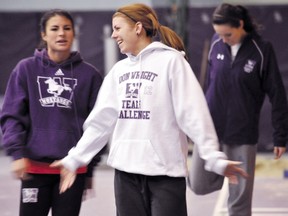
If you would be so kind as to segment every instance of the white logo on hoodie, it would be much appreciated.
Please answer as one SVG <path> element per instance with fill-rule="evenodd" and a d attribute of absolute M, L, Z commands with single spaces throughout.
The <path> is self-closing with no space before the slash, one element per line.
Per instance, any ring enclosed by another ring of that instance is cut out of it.
<path fill-rule="evenodd" d="M 69 78 L 55 77 L 54 78 L 50 77 L 46 77 L 38 76 L 37 80 L 40 98 L 39 100 L 42 106 L 45 107 L 54 107 L 54 106 L 66 108 L 71 108 L 73 93 L 72 89 L 76 88 L 77 83 L 76 79 Z"/>

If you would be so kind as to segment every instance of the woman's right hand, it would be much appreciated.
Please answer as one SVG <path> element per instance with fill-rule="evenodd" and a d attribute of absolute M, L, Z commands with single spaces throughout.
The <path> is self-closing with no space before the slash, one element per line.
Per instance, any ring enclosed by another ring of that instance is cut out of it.
<path fill-rule="evenodd" d="M 76 178 L 76 172 L 71 171 L 63 166 L 60 159 L 60 161 L 56 161 L 54 162 L 49 166 L 54 167 L 60 168 L 60 173 L 61 177 L 59 189 L 61 194 L 62 193 L 63 193 L 70 188 L 73 184 Z"/>
<path fill-rule="evenodd" d="M 26 172 L 29 165 L 29 160 L 26 158 L 22 158 L 17 160 L 16 160 L 12 162 L 12 166 L 11 168 L 13 173 L 15 177 L 15 178 L 23 180 L 27 180 L 28 176 Z"/>

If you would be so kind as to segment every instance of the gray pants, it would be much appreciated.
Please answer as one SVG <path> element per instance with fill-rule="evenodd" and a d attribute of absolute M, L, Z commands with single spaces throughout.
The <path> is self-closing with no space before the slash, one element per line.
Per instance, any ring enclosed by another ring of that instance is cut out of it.
<path fill-rule="evenodd" d="M 228 206 L 229 216 L 252 216 L 252 199 L 254 183 L 255 163 L 256 156 L 257 150 L 257 145 L 234 145 L 222 144 L 223 150 L 227 155 L 229 160 L 240 161 L 244 163 L 240 166 L 250 175 L 247 179 L 243 178 L 239 178 L 239 184 L 235 185 L 233 184 L 229 184 L 229 189 Z"/>

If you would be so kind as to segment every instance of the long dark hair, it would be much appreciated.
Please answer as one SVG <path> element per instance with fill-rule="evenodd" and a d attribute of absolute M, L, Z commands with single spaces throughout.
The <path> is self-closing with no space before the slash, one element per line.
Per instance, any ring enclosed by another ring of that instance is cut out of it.
<path fill-rule="evenodd" d="M 46 33 L 46 29 L 47 23 L 49 20 L 51 18 L 58 15 L 58 16 L 62 16 L 66 18 L 71 21 L 73 32 L 75 34 L 74 24 L 74 20 L 71 14 L 68 12 L 64 10 L 60 9 L 53 9 L 44 13 L 40 21 L 40 33 Z M 39 42 L 38 48 L 47 48 L 47 46 L 46 42 L 41 39 L 40 44 Z"/>
<path fill-rule="evenodd" d="M 243 6 L 239 5 L 233 5 L 225 3 L 224 3 L 220 5 L 214 10 L 214 12 L 212 18 L 212 24 L 221 25 L 229 25 L 232 27 L 238 28 L 240 25 L 240 20 L 243 20 L 244 24 L 243 29 L 248 33 L 254 33 L 258 34 L 259 30 L 261 29 L 261 25 L 259 25 L 256 21 L 250 14 L 248 10 L 248 9 Z"/>

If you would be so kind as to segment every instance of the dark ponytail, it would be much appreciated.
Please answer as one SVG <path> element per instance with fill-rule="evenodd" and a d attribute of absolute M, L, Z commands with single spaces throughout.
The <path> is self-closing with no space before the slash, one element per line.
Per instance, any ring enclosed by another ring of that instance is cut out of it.
<path fill-rule="evenodd" d="M 229 4 L 226 3 L 219 5 L 215 10 L 212 17 L 212 24 L 221 25 L 229 25 L 232 27 L 238 28 L 240 25 L 240 20 L 243 20 L 244 24 L 243 29 L 248 33 L 256 33 L 260 30 L 260 26 L 256 21 L 250 14 L 247 8 L 244 7 L 240 5 L 236 5 L 236 6 Z"/>

